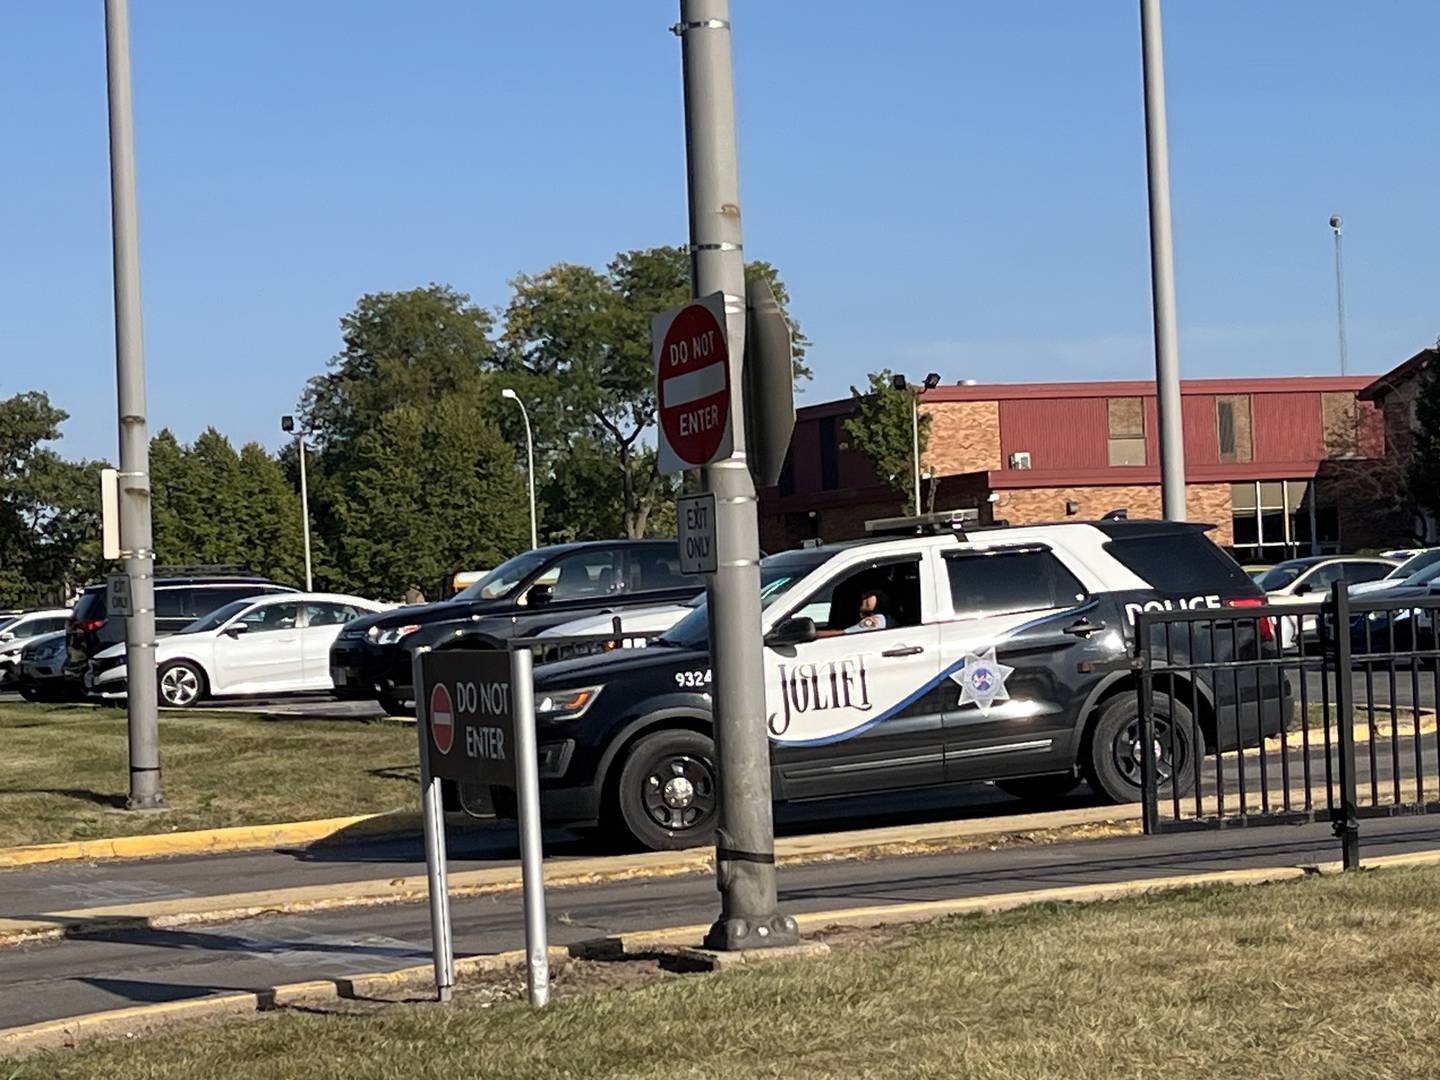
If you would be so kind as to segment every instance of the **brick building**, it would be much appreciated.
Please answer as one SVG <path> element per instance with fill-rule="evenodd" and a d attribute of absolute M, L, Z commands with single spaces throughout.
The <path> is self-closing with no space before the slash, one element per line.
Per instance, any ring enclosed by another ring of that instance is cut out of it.
<path fill-rule="evenodd" d="M 1440 347 L 1428 347 L 1421 350 L 1388 372 L 1376 378 L 1358 393 L 1359 400 L 1372 404 L 1384 417 L 1384 455 L 1371 475 L 1372 481 L 1397 493 L 1398 498 L 1391 508 L 1392 514 L 1405 522 L 1410 533 L 1424 543 L 1440 543 L 1440 524 L 1430 512 L 1415 503 L 1405 490 L 1408 469 L 1413 451 L 1413 432 L 1418 427 L 1417 406 L 1422 381 L 1430 365 L 1440 360 Z"/>
<path fill-rule="evenodd" d="M 923 498 L 937 509 L 977 508 L 983 521 L 1031 522 L 1097 516 L 1121 507 L 1134 516 L 1160 516 L 1158 432 L 1154 383 L 1136 381 L 939 386 L 922 394 L 919 407 L 932 421 L 922 464 Z M 1189 517 L 1216 525 L 1215 538 L 1245 560 L 1272 561 L 1294 555 L 1380 545 L 1393 539 L 1370 535 L 1362 508 L 1345 504 L 1343 481 L 1326 477 L 1381 454 L 1385 440 L 1380 412 L 1357 396 L 1372 376 L 1187 380 L 1181 385 Z M 781 483 L 760 495 L 762 545 L 773 552 L 817 536 L 829 541 L 862 535 L 866 519 L 911 511 L 910 502 L 879 481 L 868 457 L 843 447 L 852 401 L 848 399 L 801 408 Z"/>

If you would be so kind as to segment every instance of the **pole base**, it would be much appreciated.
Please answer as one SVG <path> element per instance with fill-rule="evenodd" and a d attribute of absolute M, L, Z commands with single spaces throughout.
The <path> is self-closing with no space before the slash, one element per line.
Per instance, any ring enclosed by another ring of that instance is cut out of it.
<path fill-rule="evenodd" d="M 168 810 L 168 804 L 163 794 L 157 793 L 153 795 L 141 796 L 131 795 L 127 798 L 125 806 L 127 810 L 135 811 Z"/>
<path fill-rule="evenodd" d="M 722 917 L 713 924 L 702 942 L 705 949 L 725 951 L 795 946 L 800 940 L 798 926 L 791 916 L 776 913 L 766 916 L 740 916 Z"/>

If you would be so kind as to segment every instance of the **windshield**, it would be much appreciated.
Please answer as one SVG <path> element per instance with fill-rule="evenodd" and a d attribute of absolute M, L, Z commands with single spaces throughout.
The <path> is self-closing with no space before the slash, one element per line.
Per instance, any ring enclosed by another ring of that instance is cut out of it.
<path fill-rule="evenodd" d="M 510 594 L 548 560 L 550 556 L 539 551 L 529 551 L 509 559 L 455 596 L 456 600 L 498 599 Z"/>
<path fill-rule="evenodd" d="M 1436 549 L 1419 553 L 1406 560 L 1385 576 L 1387 580 L 1405 580 L 1431 570 L 1440 565 L 1440 549 Z"/>
<path fill-rule="evenodd" d="M 256 599 L 252 597 L 231 602 L 188 624 L 176 633 L 180 634 L 200 633 L 216 629 L 232 618 L 254 605 Z"/>
<path fill-rule="evenodd" d="M 797 582 L 830 559 L 834 553 L 809 550 L 785 553 L 763 559 L 760 564 L 761 610 L 765 610 L 787 593 Z M 703 647 L 708 642 L 708 610 L 703 593 L 692 600 L 693 610 L 659 639 L 661 643 L 687 648 Z"/>
<path fill-rule="evenodd" d="M 0 616 L 0 632 L 3 632 L 8 627 L 15 623 L 20 616 Z"/>
<path fill-rule="evenodd" d="M 1440 581 L 1440 561 L 1421 569 L 1404 579 L 1403 585 L 1410 586 L 1428 585 Z"/>
<path fill-rule="evenodd" d="M 1256 576 L 1255 580 L 1259 587 L 1268 592 L 1276 591 L 1284 588 L 1293 582 L 1308 567 L 1304 565 L 1280 564 Z"/>

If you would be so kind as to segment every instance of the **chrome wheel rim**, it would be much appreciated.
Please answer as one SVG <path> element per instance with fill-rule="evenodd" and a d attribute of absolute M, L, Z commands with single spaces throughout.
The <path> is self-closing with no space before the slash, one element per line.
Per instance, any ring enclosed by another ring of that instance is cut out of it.
<path fill-rule="evenodd" d="M 200 687 L 198 675 L 190 668 L 181 666 L 168 669 L 161 677 L 160 688 L 162 697 L 169 705 L 184 706 L 192 703 L 199 697 Z"/>

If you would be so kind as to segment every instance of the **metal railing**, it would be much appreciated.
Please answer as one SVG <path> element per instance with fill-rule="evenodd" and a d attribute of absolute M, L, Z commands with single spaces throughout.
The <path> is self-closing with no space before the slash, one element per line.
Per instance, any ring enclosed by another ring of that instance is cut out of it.
<path fill-rule="evenodd" d="M 1332 822 L 1347 868 L 1358 865 L 1360 819 L 1440 812 L 1440 734 L 1435 731 L 1436 689 L 1440 679 L 1440 596 L 1407 601 L 1352 599 L 1341 584 L 1323 602 L 1141 613 L 1136 617 L 1133 665 L 1138 674 L 1140 730 L 1136 741 L 1146 833 L 1324 821 Z"/>

